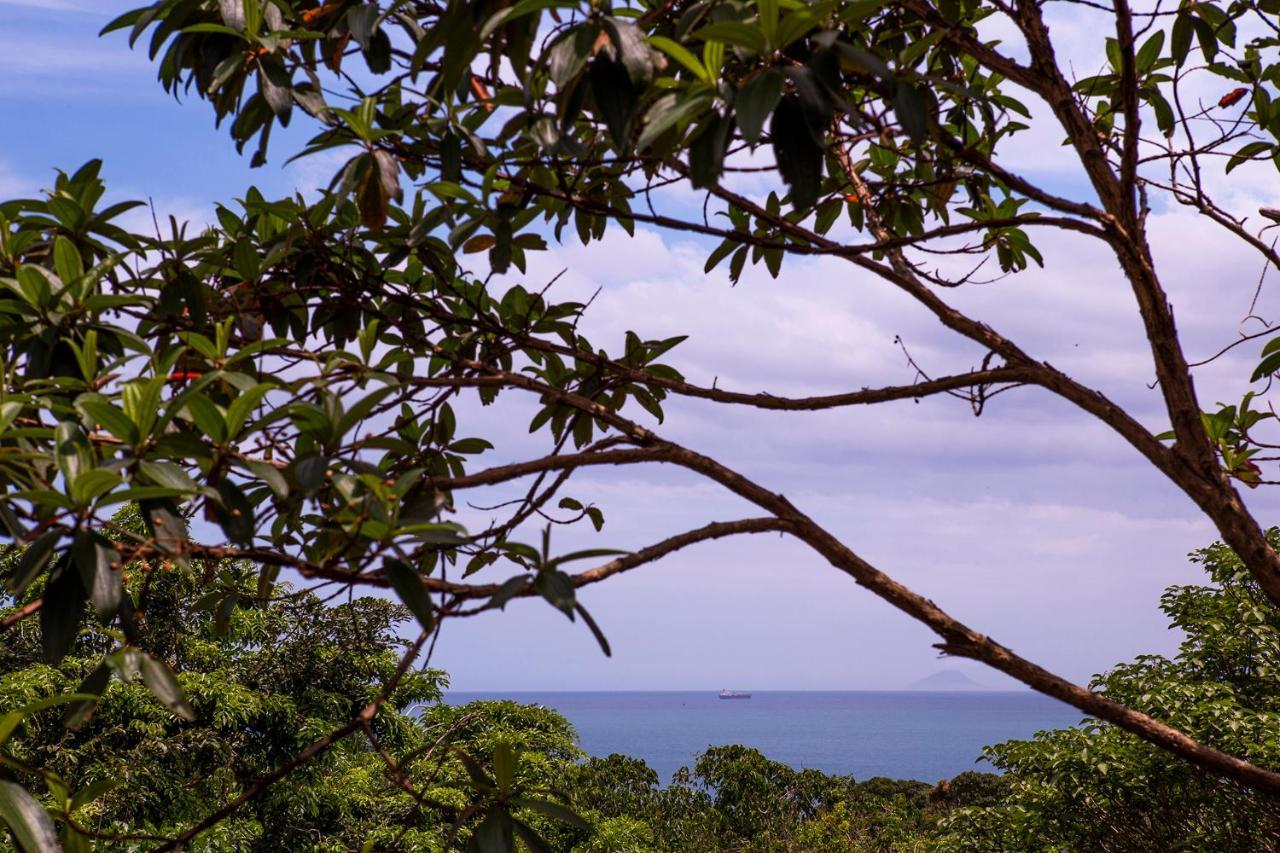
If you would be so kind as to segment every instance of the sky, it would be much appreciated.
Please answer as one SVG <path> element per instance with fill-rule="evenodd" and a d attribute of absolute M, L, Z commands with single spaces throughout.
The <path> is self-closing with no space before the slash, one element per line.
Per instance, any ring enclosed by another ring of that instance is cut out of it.
<path fill-rule="evenodd" d="M 1140 653 L 1172 651 L 1178 642 L 1156 605 L 1164 587 L 1201 579 L 1185 555 L 1216 537 L 1193 506 L 1108 430 L 1039 390 L 1025 389 L 994 399 L 980 418 L 951 397 L 800 415 L 725 408 L 696 401 L 669 404 L 661 434 L 714 455 L 786 497 L 829 527 L 862 556 L 977 629 L 1052 670 L 1079 681 Z M 985 685 L 1008 686 L 1001 675 L 970 662 L 939 659 L 929 632 L 876 598 L 794 541 L 759 535 L 696 546 L 579 594 L 613 643 L 614 657 L 604 658 L 584 627 L 534 600 L 512 603 L 505 612 L 448 625 L 433 658 L 460 690 L 653 689 L 898 689 L 941 669 L 960 669 Z M 532 256 L 524 283 L 537 288 L 559 275 L 553 294 L 563 300 L 596 296 L 583 328 L 593 340 L 616 346 L 628 328 L 647 338 L 691 335 L 669 358 L 692 382 L 780 394 L 832 393 L 914 379 L 896 339 L 933 375 L 976 367 L 982 353 L 952 337 L 887 285 L 829 259 L 788 260 L 778 281 L 753 268 L 732 288 L 723 269 L 704 274 L 705 243 L 641 227 L 631 239 L 619 230 L 587 248 L 572 242 Z M 149 199 L 159 213 L 200 223 L 253 182 L 269 197 L 313 189 L 328 180 L 333 160 L 280 165 L 306 138 L 305 122 L 276 137 L 268 166 L 252 171 L 202 101 L 176 101 L 160 89 L 144 50 L 130 51 L 122 34 L 99 39 L 96 31 L 135 0 L 0 0 L 0 198 L 30 195 L 92 157 L 102 157 L 111 197 Z M 1047 360 L 1120 401 L 1154 430 L 1166 426 L 1132 298 L 1112 259 L 1077 235 L 1042 235 L 1045 268 L 947 296 Z M 1156 207 L 1150 235 L 1192 361 L 1233 340 L 1262 270 L 1254 258 L 1184 211 Z M 570 531 L 556 546 L 636 548 L 705 523 L 755 515 L 738 499 L 678 471 L 622 469 L 578 475 L 568 494 L 600 504 L 608 519 L 603 534 Z M 1054 131 L 1034 131 L 1011 147 L 1007 162 L 1062 194 L 1087 196 Z M 1196 374 L 1203 403 L 1239 400 L 1257 348 L 1248 346 Z M 527 456 L 530 403 L 514 400 L 489 415 L 484 434 L 497 440 L 495 463 Z M 1223 191 L 1238 210 L 1275 202 L 1275 173 L 1239 171 Z M 1065 17 L 1053 23 L 1061 51 L 1087 68 L 1098 58 L 1089 21 Z M 1274 496 L 1245 495 L 1265 525 L 1280 518 Z M 485 512 L 463 509 L 458 520 L 483 525 Z M 151 213 L 139 210 L 132 225 L 145 228 Z M 1263 310 L 1274 301 L 1275 291 L 1263 289 Z"/>

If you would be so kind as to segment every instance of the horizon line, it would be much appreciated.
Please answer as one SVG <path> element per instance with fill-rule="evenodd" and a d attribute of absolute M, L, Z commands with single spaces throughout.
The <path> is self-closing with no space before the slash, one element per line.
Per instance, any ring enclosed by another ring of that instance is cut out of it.
<path fill-rule="evenodd" d="M 946 694 L 969 693 L 1036 693 L 1030 687 L 978 687 L 966 689 L 927 689 L 907 687 L 885 688 L 749 688 L 749 692 L 768 693 L 855 693 L 859 692 L 896 693 L 925 693 Z M 481 688 L 461 689 L 449 687 L 442 692 L 469 693 L 695 693 L 717 693 L 721 688 L 543 688 L 485 689 Z"/>

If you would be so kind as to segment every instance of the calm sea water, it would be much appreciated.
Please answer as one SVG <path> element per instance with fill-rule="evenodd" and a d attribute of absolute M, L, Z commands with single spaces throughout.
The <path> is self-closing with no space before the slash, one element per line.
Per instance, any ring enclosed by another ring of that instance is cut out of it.
<path fill-rule="evenodd" d="M 720 700 L 715 691 L 695 692 L 572 692 L 448 693 L 445 700 L 456 705 L 479 699 L 507 699 L 552 707 L 576 726 L 584 752 L 599 757 L 618 752 L 646 760 L 664 782 L 710 745 L 743 744 L 796 768 L 812 768 L 862 779 L 877 776 L 934 781 L 968 770 L 993 770 L 988 763 L 976 764 L 983 746 L 1077 723 L 1084 716 L 1074 708 L 1032 692 L 923 692 L 919 691 L 795 692 L 783 691 L 753 692 L 751 700 Z"/>

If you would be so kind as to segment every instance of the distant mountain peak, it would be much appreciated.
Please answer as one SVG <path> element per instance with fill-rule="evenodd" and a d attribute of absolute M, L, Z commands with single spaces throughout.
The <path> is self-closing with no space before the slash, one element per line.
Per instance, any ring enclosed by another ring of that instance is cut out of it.
<path fill-rule="evenodd" d="M 960 670 L 950 669 L 939 671 L 912 683 L 909 689 L 916 690 L 933 690 L 937 691 L 952 690 L 958 691 L 971 690 L 987 690 L 994 689 L 987 685 L 976 681 Z"/>

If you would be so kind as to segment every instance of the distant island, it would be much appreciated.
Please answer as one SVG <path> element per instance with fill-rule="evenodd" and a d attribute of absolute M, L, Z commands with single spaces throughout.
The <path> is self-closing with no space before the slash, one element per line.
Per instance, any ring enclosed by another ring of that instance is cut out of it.
<path fill-rule="evenodd" d="M 960 670 L 949 669 L 940 671 L 913 682 L 908 689 L 926 691 L 965 691 L 994 690 L 999 689 L 976 681 Z"/>

